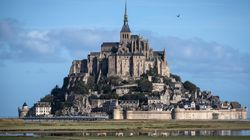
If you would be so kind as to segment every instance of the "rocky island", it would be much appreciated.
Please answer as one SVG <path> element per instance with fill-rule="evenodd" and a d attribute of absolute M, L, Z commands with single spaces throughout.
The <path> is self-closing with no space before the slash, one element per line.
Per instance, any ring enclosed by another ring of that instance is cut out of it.
<path fill-rule="evenodd" d="M 166 57 L 166 52 L 164 48 L 162 51 L 156 51 L 151 48 L 148 40 L 139 35 L 135 35 L 131 33 L 128 22 L 127 8 L 125 7 L 124 19 L 122 28 L 120 32 L 120 41 L 116 42 L 102 42 L 100 52 L 90 52 L 86 59 L 78 60 L 73 61 L 67 77 L 65 77 L 62 87 L 56 86 L 52 89 L 51 93 L 42 98 L 30 108 L 25 102 L 18 110 L 20 118 L 29 118 L 44 117 L 50 118 L 64 116 L 64 117 L 95 116 L 104 116 L 109 119 L 163 119 L 167 120 L 174 119 L 179 120 L 188 119 L 217 120 L 247 119 L 247 109 L 236 101 L 221 101 L 219 96 L 213 95 L 211 91 L 203 91 L 193 83 L 189 81 L 182 81 L 181 77 L 170 72 Z"/>

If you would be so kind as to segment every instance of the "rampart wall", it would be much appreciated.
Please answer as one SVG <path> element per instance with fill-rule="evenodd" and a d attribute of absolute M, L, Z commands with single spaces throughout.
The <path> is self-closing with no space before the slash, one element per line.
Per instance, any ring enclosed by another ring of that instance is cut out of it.
<path fill-rule="evenodd" d="M 193 120 L 197 119 L 204 120 L 217 120 L 215 119 L 222 120 L 234 120 L 243 119 L 247 119 L 247 111 L 243 109 L 237 109 L 239 110 L 234 109 L 228 110 L 191 110 L 177 109 L 174 114 L 174 119 L 179 120 Z"/>
<path fill-rule="evenodd" d="M 126 114 L 125 118 L 128 119 L 153 119 L 164 120 L 168 120 L 172 119 L 171 114 L 171 112 L 169 111 L 126 111 L 125 116 Z"/>

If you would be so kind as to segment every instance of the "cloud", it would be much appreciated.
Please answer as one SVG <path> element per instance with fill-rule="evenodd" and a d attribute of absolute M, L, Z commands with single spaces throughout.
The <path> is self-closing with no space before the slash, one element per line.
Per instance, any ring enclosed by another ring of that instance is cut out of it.
<path fill-rule="evenodd" d="M 38 62 L 36 63 L 44 62 L 48 63 L 55 62 L 63 62 L 66 60 L 71 61 L 74 59 L 82 59 L 87 57 L 86 55 L 91 51 L 99 51 L 101 43 L 104 41 L 117 41 L 119 36 L 119 31 L 108 31 L 103 29 L 65 28 L 61 29 L 43 30 L 27 29 L 18 21 L 11 19 L 0 20 L 0 64 L 4 65 L 2 61 L 9 60 L 23 62 Z M 183 39 L 178 37 L 168 36 L 160 36 L 149 31 L 137 31 L 143 34 L 145 38 L 149 39 L 149 41 L 154 50 L 160 50 L 166 47 L 167 53 L 167 59 L 172 73 L 186 73 L 191 74 L 197 77 L 202 76 L 207 77 L 211 76 L 215 77 L 232 78 L 241 78 L 245 79 L 250 78 L 250 65 L 249 67 L 250 58 L 249 54 L 240 52 L 234 48 L 215 42 L 208 42 L 199 38 Z"/>
<path fill-rule="evenodd" d="M 66 60 L 78 59 L 82 59 L 86 57 L 86 53 L 90 51 L 98 50 L 101 42 L 105 40 L 114 40 L 117 34 L 113 33 L 116 31 L 106 31 L 102 29 L 73 29 L 69 28 L 53 30 L 42 30 L 28 29 L 23 27 L 21 23 L 15 20 L 11 19 L 5 19 L 0 21 L 0 62 L 6 60 L 11 60 L 25 62 L 62 62 Z"/>
<path fill-rule="evenodd" d="M 226 78 L 243 78 L 247 79 L 250 78 L 250 67 L 249 63 L 250 59 L 250 55 L 247 53 L 242 53 L 235 49 L 231 47 L 221 44 L 217 42 L 208 42 L 203 40 L 199 38 L 186 39 L 182 39 L 177 37 L 162 37 L 151 35 L 152 40 L 152 46 L 158 46 L 158 48 L 166 48 L 167 52 L 168 62 L 173 73 L 187 73 L 191 74 L 195 76 L 202 76 L 207 77 L 211 76 L 221 78 L 221 77 Z"/>

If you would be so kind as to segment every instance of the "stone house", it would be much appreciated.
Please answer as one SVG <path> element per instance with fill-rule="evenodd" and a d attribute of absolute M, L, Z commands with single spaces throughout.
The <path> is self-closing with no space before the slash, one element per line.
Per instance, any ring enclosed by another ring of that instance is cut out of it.
<path fill-rule="evenodd" d="M 139 100 L 119 100 L 119 106 L 125 110 L 136 110 L 139 106 Z"/>
<path fill-rule="evenodd" d="M 34 107 L 35 107 L 35 116 L 46 116 L 51 115 L 51 106 L 50 102 L 37 102 Z"/>
<path fill-rule="evenodd" d="M 152 91 L 152 92 L 156 92 L 154 91 L 158 92 L 162 92 L 164 90 L 165 84 L 163 83 L 152 83 L 153 88 Z"/>

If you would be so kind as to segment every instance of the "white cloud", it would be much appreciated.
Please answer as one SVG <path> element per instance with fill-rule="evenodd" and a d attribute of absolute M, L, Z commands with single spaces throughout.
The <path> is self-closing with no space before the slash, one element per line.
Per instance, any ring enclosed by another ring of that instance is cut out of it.
<path fill-rule="evenodd" d="M 1 61 L 8 60 L 20 61 L 45 62 L 58 62 L 68 60 L 77 59 L 75 58 L 81 59 L 86 58 L 86 54 L 90 51 L 95 51 L 99 50 L 100 44 L 104 41 L 112 41 L 116 36 L 116 31 L 106 31 L 102 29 L 68 29 L 46 30 L 35 30 L 23 28 L 19 22 L 11 19 L 0 20 L 0 55 Z"/>
<path fill-rule="evenodd" d="M 82 59 L 87 57 L 86 55 L 91 51 L 99 51 L 101 43 L 104 41 L 117 41 L 119 36 L 119 31 L 107 31 L 103 29 L 82 29 L 70 28 L 51 30 L 35 30 L 22 28 L 21 24 L 14 20 L 8 19 L 0 21 L 0 64 L 3 64 L 3 60 L 25 61 L 40 62 L 61 62 L 67 60 L 71 61 L 73 59 Z M 172 36 L 164 37 L 160 36 L 148 31 L 141 31 L 145 33 L 145 38 L 149 39 L 149 41 L 154 50 L 160 50 L 166 47 L 167 53 L 167 57 L 170 68 L 173 73 L 189 73 L 197 76 L 199 75 L 219 77 L 223 76 L 228 78 L 237 77 L 250 78 L 250 55 L 246 53 L 241 53 L 237 50 L 228 46 L 226 46 L 216 42 L 208 42 L 199 38 L 183 39 L 176 37 L 170 37 Z"/>
<path fill-rule="evenodd" d="M 183 39 L 176 37 L 162 37 L 151 35 L 149 35 L 151 39 L 153 46 L 160 46 L 157 48 L 161 48 L 165 47 L 167 50 L 167 55 L 169 64 L 171 69 L 173 73 L 188 73 L 197 76 L 203 75 L 205 78 L 210 76 L 216 78 L 216 77 L 221 78 L 222 76 L 225 78 L 241 78 L 246 79 L 250 78 L 250 65 L 249 63 L 250 59 L 250 55 L 246 53 L 241 53 L 237 50 L 231 47 L 215 42 L 208 42 L 198 38 L 188 39 Z"/>

